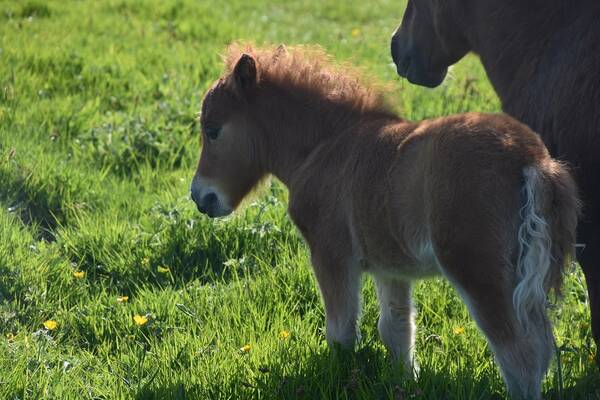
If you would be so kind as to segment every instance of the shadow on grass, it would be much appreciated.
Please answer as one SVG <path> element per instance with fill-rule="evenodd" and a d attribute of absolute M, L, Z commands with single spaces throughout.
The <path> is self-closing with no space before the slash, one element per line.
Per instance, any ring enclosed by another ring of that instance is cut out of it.
<path fill-rule="evenodd" d="M 183 379 L 165 387 L 147 387 L 137 393 L 136 399 L 159 399 L 163 398 L 184 399 L 207 398 L 215 399 L 226 398 L 327 399 L 393 399 L 397 400 L 420 399 L 504 399 L 504 392 L 485 377 L 478 379 L 466 371 L 455 375 L 425 368 L 421 370 L 418 381 L 406 379 L 399 367 L 393 367 L 386 357 L 385 353 L 370 346 L 361 349 L 355 353 L 327 351 L 309 356 L 308 360 L 295 365 L 287 363 L 283 354 L 276 356 L 277 361 L 259 367 L 252 377 L 239 376 L 227 381 L 217 378 L 213 387 L 201 387 L 197 385 L 188 385 Z"/>
<path fill-rule="evenodd" d="M 86 208 L 97 201 L 96 195 L 89 190 L 89 183 L 85 174 L 65 164 L 59 164 L 51 169 L 44 165 L 44 160 L 28 165 L 19 163 L 9 152 L 9 160 L 0 161 L 0 181 L 2 185 L 0 192 L 0 201 L 8 210 L 19 218 L 25 226 L 31 228 L 37 239 L 51 242 L 55 240 L 56 228 L 67 224 L 75 209 Z"/>
<path fill-rule="evenodd" d="M 190 208 L 190 204 L 180 199 L 177 203 L 166 206 L 158 204 L 148 210 L 141 211 L 142 218 L 133 226 L 125 221 L 103 220 L 101 224 L 84 222 L 85 226 L 62 233 L 59 239 L 62 255 L 81 270 L 86 272 L 86 278 L 100 289 L 109 286 L 120 294 L 132 295 L 143 287 L 173 288 L 181 289 L 193 281 L 203 284 L 226 283 L 233 279 L 251 276 L 261 270 L 258 264 L 273 266 L 280 264 L 291 254 L 298 254 L 303 247 L 302 241 L 285 215 L 285 209 L 282 205 L 264 211 L 272 214 L 264 219 L 261 213 L 267 206 L 252 206 L 229 220 L 210 220 Z"/>
<path fill-rule="evenodd" d="M 171 225 L 144 239 L 147 243 L 141 246 L 136 246 L 136 238 L 117 233 L 110 237 L 98 234 L 93 237 L 84 235 L 71 237 L 69 243 L 63 247 L 63 253 L 78 269 L 86 272 L 86 278 L 91 282 L 101 283 L 97 288 L 110 287 L 119 293 L 131 295 L 143 288 L 150 287 L 180 289 L 192 282 L 203 284 L 226 283 L 234 279 L 252 276 L 260 271 L 258 264 L 275 266 L 280 263 L 282 253 L 298 252 L 301 245 L 299 238 L 292 232 L 275 232 L 271 235 L 260 236 L 252 232 L 251 226 L 240 222 L 215 225 L 194 219 L 199 225 L 189 228 L 189 221 Z M 61 244 L 68 242 L 61 239 Z"/>
<path fill-rule="evenodd" d="M 554 400 L 567 399 L 583 399 L 587 400 L 600 399 L 600 377 L 598 369 L 595 365 L 587 369 L 585 375 L 581 376 L 573 385 L 566 386 L 560 394 L 558 388 L 554 388 L 546 392 L 543 396 L 544 399 Z"/>
<path fill-rule="evenodd" d="M 57 198 L 44 187 L 33 187 L 27 177 L 11 173 L 0 168 L 0 179 L 3 183 L 3 189 L 0 193 L 0 202 L 5 203 L 9 211 L 13 213 L 21 220 L 23 224 L 30 227 L 35 225 L 37 234 L 40 239 L 48 241 L 54 241 L 54 236 L 53 231 L 60 221 L 64 219 L 64 213 Z"/>

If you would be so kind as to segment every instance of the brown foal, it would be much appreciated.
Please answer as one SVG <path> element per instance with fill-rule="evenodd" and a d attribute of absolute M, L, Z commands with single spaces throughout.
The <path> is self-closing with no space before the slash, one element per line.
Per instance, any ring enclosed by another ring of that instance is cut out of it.
<path fill-rule="evenodd" d="M 392 356 L 413 372 L 414 314 L 411 298 L 411 281 L 441 273 L 454 285 L 490 344 L 509 390 L 513 397 L 540 398 L 541 382 L 551 358 L 553 335 L 546 313 L 547 291 L 560 288 L 562 271 L 571 254 L 579 209 L 574 183 L 565 168 L 550 157 L 540 138 L 524 125 L 505 115 L 466 114 L 418 122 L 403 121 L 385 105 L 380 95 L 362 85 L 345 69 L 332 67 L 321 52 L 308 49 L 256 49 L 233 46 L 229 50 L 226 75 L 217 81 L 204 98 L 201 116 L 203 147 L 190 192 L 200 211 L 212 217 L 228 215 L 261 179 L 271 173 L 289 188 L 289 213 L 310 247 L 312 263 L 325 306 L 327 341 L 352 349 L 358 335 L 360 275 L 368 271 L 375 280 L 381 312 L 378 327 L 381 338 Z"/>

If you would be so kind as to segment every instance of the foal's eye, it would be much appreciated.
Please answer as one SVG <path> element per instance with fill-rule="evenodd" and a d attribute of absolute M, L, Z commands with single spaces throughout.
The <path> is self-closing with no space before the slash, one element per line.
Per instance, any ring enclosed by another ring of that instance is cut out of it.
<path fill-rule="evenodd" d="M 221 128 L 210 127 L 206 127 L 204 130 L 206 135 L 209 140 L 215 140 L 218 136 L 220 134 Z"/>

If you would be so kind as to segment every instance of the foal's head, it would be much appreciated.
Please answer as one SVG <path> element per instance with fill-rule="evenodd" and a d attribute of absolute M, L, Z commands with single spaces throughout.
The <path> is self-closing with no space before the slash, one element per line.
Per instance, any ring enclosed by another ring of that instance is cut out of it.
<path fill-rule="evenodd" d="M 250 101 L 257 88 L 259 78 L 258 73 L 257 62 L 251 55 L 242 54 L 228 74 L 217 81 L 207 93 L 204 98 L 200 117 L 202 130 L 202 145 L 201 156 L 191 188 L 191 195 L 199 211 L 211 217 L 218 217 L 230 214 L 248 192 L 255 186 L 265 173 L 257 156 L 257 149 L 261 136 L 255 119 L 251 117 Z"/>
<path fill-rule="evenodd" d="M 435 87 L 442 83 L 446 75 L 448 67 L 456 62 L 466 54 L 470 49 L 466 39 L 462 35 L 456 23 L 457 10 L 467 7 L 456 0 L 408 0 L 406 10 L 401 23 L 393 35 L 391 42 L 391 51 L 393 60 L 396 65 L 398 74 L 406 78 L 412 83 L 428 87 Z"/>
<path fill-rule="evenodd" d="M 249 191 L 268 173 L 277 173 L 271 170 L 274 156 L 286 158 L 283 147 L 296 149 L 300 153 L 307 154 L 315 143 L 335 131 L 341 121 L 349 124 L 365 115 L 394 116 L 381 95 L 372 88 L 363 86 L 355 72 L 347 67 L 341 68 L 331 65 L 329 58 L 321 50 L 313 48 L 257 48 L 248 47 L 241 49 L 239 45 L 233 45 L 228 49 L 226 74 L 213 85 L 204 98 L 200 117 L 202 129 L 202 149 L 199 163 L 191 188 L 191 195 L 200 211 L 212 217 L 224 216 L 230 214 Z"/>

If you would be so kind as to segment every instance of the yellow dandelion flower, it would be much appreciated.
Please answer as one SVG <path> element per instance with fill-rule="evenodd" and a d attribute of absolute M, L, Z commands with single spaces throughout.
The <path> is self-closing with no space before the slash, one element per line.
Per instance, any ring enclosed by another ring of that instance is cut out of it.
<path fill-rule="evenodd" d="M 282 330 L 279 334 L 279 337 L 282 339 L 288 339 L 290 336 L 290 332 L 286 330 Z"/>
<path fill-rule="evenodd" d="M 247 344 L 243 346 L 239 349 L 241 351 L 239 352 L 246 353 L 250 352 L 251 348 L 251 345 L 249 344 Z"/>
<path fill-rule="evenodd" d="M 117 298 L 117 302 L 124 303 L 128 301 L 129 297 L 127 296 L 118 296 Z"/>
<path fill-rule="evenodd" d="M 145 267 L 149 265 L 150 261 L 151 260 L 147 257 L 144 257 L 141 262 L 142 266 L 144 266 Z"/>
<path fill-rule="evenodd" d="M 157 272 L 162 273 L 170 273 L 170 269 L 168 267 L 164 266 L 161 266 L 157 267 Z"/>
<path fill-rule="evenodd" d="M 355 38 L 359 37 L 361 34 L 361 30 L 357 28 L 353 28 L 355 29 L 352 29 L 351 34 L 352 37 Z"/>
<path fill-rule="evenodd" d="M 140 326 L 140 327 L 145 325 L 148 323 L 148 319 L 146 316 L 136 315 L 133 318 L 136 325 Z"/>
<path fill-rule="evenodd" d="M 465 333 L 465 328 L 461 326 L 455 326 L 453 329 L 453 333 L 456 335 L 461 335 Z"/>
<path fill-rule="evenodd" d="M 46 329 L 51 331 L 56 329 L 58 325 L 56 321 L 54 320 L 46 320 L 43 324 Z"/>
<path fill-rule="evenodd" d="M 73 276 L 78 279 L 84 278 L 86 273 L 83 271 L 75 271 L 74 273 L 73 271 Z"/>

